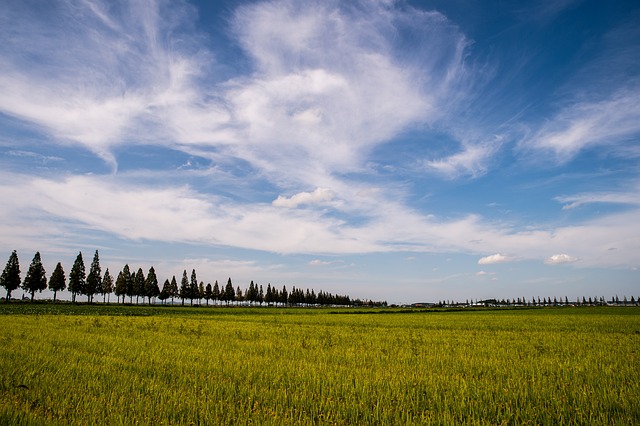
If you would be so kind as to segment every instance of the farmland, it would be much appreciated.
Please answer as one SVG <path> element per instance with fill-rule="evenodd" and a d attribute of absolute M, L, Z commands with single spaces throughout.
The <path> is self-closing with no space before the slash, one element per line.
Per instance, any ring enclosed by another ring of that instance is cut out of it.
<path fill-rule="evenodd" d="M 0 332 L 0 424 L 474 424 L 640 424 L 640 308 L 593 307 L 504 310 L 389 310 L 261 308 L 201 308 L 20 304 L 0 305 L 2 328 Z"/>

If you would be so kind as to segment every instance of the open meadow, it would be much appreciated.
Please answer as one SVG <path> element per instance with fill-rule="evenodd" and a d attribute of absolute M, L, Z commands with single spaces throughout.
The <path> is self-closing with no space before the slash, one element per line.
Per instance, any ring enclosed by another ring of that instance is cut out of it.
<path fill-rule="evenodd" d="M 262 308 L 200 308 L 11 303 L 0 306 L 0 424 L 24 425 L 55 424 L 154 424 L 256 424 L 261 425 L 306 424 L 640 424 L 640 308 L 591 307 L 453 311 Z"/>

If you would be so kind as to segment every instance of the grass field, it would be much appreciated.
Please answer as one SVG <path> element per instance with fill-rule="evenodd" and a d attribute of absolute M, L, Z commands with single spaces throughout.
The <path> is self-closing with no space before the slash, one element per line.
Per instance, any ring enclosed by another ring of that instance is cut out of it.
<path fill-rule="evenodd" d="M 13 304 L 0 306 L 0 372 L 0 424 L 209 424 L 341 424 L 640 424 L 640 308 L 556 308 L 508 310 L 436 311 L 353 310 L 268 308 L 196 308 Z"/>

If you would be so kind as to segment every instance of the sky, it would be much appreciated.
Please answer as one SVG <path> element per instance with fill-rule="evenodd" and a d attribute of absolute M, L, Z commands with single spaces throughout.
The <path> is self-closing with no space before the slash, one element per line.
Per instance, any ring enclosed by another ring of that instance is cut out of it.
<path fill-rule="evenodd" d="M 246 289 L 251 281 L 264 286 L 311 288 L 358 298 L 403 303 L 494 298 L 640 296 L 640 9 L 638 1 L 336 0 L 205 1 L 163 0 L 2 0 L 0 15 L 0 262 L 17 249 L 23 278 L 36 251 L 40 251 L 48 277 L 58 261 L 68 273 L 79 251 L 88 267 L 96 249 L 103 269 L 115 276 L 127 262 L 133 270 L 155 267 L 160 281 L 193 269 L 204 283 L 231 281 Z"/>

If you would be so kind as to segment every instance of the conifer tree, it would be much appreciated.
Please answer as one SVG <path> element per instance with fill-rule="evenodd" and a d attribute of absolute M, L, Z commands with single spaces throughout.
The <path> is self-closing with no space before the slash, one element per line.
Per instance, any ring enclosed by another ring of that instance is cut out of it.
<path fill-rule="evenodd" d="M 205 289 L 203 281 L 200 281 L 200 283 L 198 287 L 198 303 L 200 306 L 201 302 L 201 299 L 204 298 L 205 294 Z"/>
<path fill-rule="evenodd" d="M 170 298 L 171 292 L 171 284 L 169 280 L 170 279 L 165 279 L 165 283 L 164 281 L 163 287 L 160 293 L 159 298 L 162 302 L 162 304 L 164 304 L 166 299 Z"/>
<path fill-rule="evenodd" d="M 198 284 L 195 269 L 193 269 L 191 275 L 191 277 L 188 292 L 188 297 L 190 300 L 191 307 L 193 304 L 193 300 L 198 298 L 199 294 Z"/>
<path fill-rule="evenodd" d="M 22 288 L 31 295 L 31 302 L 33 302 L 35 293 L 37 291 L 41 292 L 47 288 L 47 282 L 46 273 L 41 261 L 40 253 L 36 252 L 22 284 Z"/>
<path fill-rule="evenodd" d="M 264 301 L 269 305 L 274 302 L 272 289 L 270 283 L 268 283 L 268 284 L 265 296 L 264 297 Z"/>
<path fill-rule="evenodd" d="M 228 306 L 229 302 L 234 300 L 235 296 L 235 291 L 232 284 L 231 279 L 230 277 L 225 287 L 224 295 L 224 299 L 227 303 Z"/>
<path fill-rule="evenodd" d="M 218 281 L 216 280 L 213 287 L 212 293 L 212 297 L 213 301 L 216 301 L 221 300 L 221 294 L 219 286 Z"/>
<path fill-rule="evenodd" d="M 118 304 L 120 301 L 120 296 L 124 297 L 123 298 L 123 302 L 121 303 L 124 303 L 124 299 L 126 292 L 126 286 L 123 273 L 124 272 L 120 271 L 116 280 L 115 285 L 114 292 L 117 298 Z"/>
<path fill-rule="evenodd" d="M 109 274 L 109 269 L 107 268 L 103 277 L 102 282 L 100 288 L 100 292 L 103 296 L 103 304 L 105 301 L 105 294 L 107 298 L 107 304 L 109 301 L 110 295 L 114 290 L 113 285 L 114 285 L 113 281 L 113 277 Z"/>
<path fill-rule="evenodd" d="M 122 271 L 123 280 L 124 288 L 124 295 L 130 297 L 130 303 L 132 303 L 132 298 L 134 294 L 134 277 L 131 272 L 128 264 L 125 265 Z M 123 298 L 123 304 L 124 302 L 124 296 Z"/>
<path fill-rule="evenodd" d="M 213 292 L 212 288 L 211 283 L 208 283 L 205 289 L 204 294 L 204 299 L 205 297 L 207 308 L 209 305 L 209 300 L 211 300 L 213 296 Z"/>
<path fill-rule="evenodd" d="M 134 287 L 133 291 L 136 296 L 136 304 L 139 304 L 139 297 L 142 296 L 144 303 L 145 291 L 145 277 L 143 272 L 140 267 L 137 272 L 133 278 L 134 283 Z"/>
<path fill-rule="evenodd" d="M 56 301 L 57 292 L 66 289 L 66 279 L 64 271 L 62 266 L 60 262 L 58 262 L 49 280 L 49 284 L 48 285 L 50 290 L 54 292 L 54 296 L 53 300 Z"/>
<path fill-rule="evenodd" d="M 171 294 L 172 305 L 174 302 L 174 298 L 179 296 L 179 291 L 175 275 L 173 275 L 171 282 L 171 289 L 170 296 Z"/>
<path fill-rule="evenodd" d="M 82 254 L 80 251 L 75 260 L 69 275 L 69 283 L 68 288 L 72 295 L 72 302 L 75 303 L 77 294 L 84 294 L 85 282 L 86 275 L 85 272 L 85 266 L 83 260 Z"/>
<path fill-rule="evenodd" d="M 189 283 L 186 270 L 183 271 L 183 276 L 181 282 L 180 288 L 179 295 L 182 301 L 182 306 L 184 306 L 184 302 L 189 296 L 190 291 L 189 290 Z"/>
<path fill-rule="evenodd" d="M 257 299 L 257 289 L 252 279 L 248 288 L 245 292 L 245 299 L 252 305 Z"/>
<path fill-rule="evenodd" d="M 149 304 L 151 304 L 151 299 L 156 297 L 160 294 L 160 290 L 158 286 L 158 282 L 153 265 L 149 270 L 144 286 L 144 293 L 147 298 L 148 296 Z"/>
<path fill-rule="evenodd" d="M 235 299 L 238 305 L 243 299 L 243 294 L 241 289 L 240 286 L 237 286 L 235 293 Z"/>
<path fill-rule="evenodd" d="M 19 287 L 21 283 L 19 262 L 16 250 L 14 250 L 10 256 L 0 278 L 0 285 L 5 288 L 7 292 L 5 302 L 9 302 L 11 298 L 11 292 Z"/>
<path fill-rule="evenodd" d="M 97 293 L 102 281 L 101 272 L 101 268 L 99 263 L 99 259 L 98 250 L 96 250 L 90 267 L 89 273 L 86 279 L 85 292 L 84 292 L 87 296 L 89 303 L 93 301 L 93 295 Z"/>

